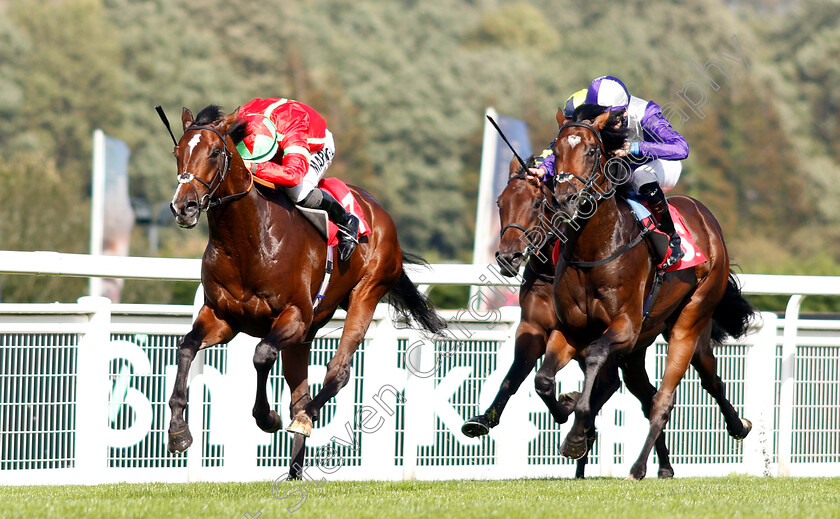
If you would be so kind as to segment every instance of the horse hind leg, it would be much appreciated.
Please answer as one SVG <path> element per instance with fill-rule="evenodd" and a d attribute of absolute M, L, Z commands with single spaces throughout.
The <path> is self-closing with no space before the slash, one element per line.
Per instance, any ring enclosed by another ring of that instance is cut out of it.
<path fill-rule="evenodd" d="M 649 421 L 653 398 L 656 392 L 655 386 L 651 383 L 645 368 L 645 358 L 646 348 L 642 348 L 636 353 L 629 355 L 622 367 L 622 371 L 626 387 L 641 403 L 644 415 Z M 655 449 L 659 464 L 658 478 L 663 479 L 671 478 L 675 475 L 670 461 L 670 457 L 664 434 L 660 434 L 655 443 Z"/>
<path fill-rule="evenodd" d="M 317 418 L 320 409 L 346 385 L 351 375 L 353 355 L 360 345 L 371 322 L 376 305 L 386 292 L 381 285 L 375 285 L 375 289 L 351 294 L 343 331 L 334 355 L 327 365 L 327 371 L 321 390 L 296 413 L 287 431 L 307 436 L 311 435 L 312 425 Z"/>
<path fill-rule="evenodd" d="M 702 386 L 716 401 L 723 415 L 729 435 L 738 440 L 744 439 L 752 429 L 752 424 L 749 420 L 740 417 L 725 395 L 725 389 L 722 379 L 716 374 L 716 361 L 709 341 L 698 347 L 692 359 L 691 363 L 700 377 Z"/>
<path fill-rule="evenodd" d="M 290 416 L 296 416 L 311 400 L 307 376 L 310 347 L 307 342 L 298 347 L 282 350 L 283 371 L 284 377 L 291 391 L 290 406 Z M 301 479 L 304 466 L 306 435 L 302 434 L 294 434 L 293 438 L 289 474 L 290 479 Z"/>
<path fill-rule="evenodd" d="M 675 403 L 675 391 L 685 374 L 695 350 L 705 337 L 707 341 L 711 330 L 711 315 L 697 319 L 694 309 L 689 304 L 671 331 L 665 370 L 663 374 L 660 386 L 653 398 L 649 417 L 650 423 L 649 433 L 639 456 L 632 466 L 627 480 L 642 480 L 646 474 L 648 457 L 668 422 Z"/>

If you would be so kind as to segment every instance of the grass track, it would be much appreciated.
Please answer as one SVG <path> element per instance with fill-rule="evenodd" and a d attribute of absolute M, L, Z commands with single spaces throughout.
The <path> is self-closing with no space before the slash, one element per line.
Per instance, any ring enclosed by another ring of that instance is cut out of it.
<path fill-rule="evenodd" d="M 0 487 L 0 518 L 86 518 L 90 517 L 125 518 L 245 518 L 245 514 L 262 519 L 291 517 L 344 518 L 482 518 L 492 517 L 617 519 L 621 518 L 674 519 L 690 517 L 719 518 L 840 518 L 840 478 L 766 478 L 731 476 L 722 478 L 682 478 L 664 481 L 649 479 L 639 482 L 628 482 L 618 479 L 589 479 L 584 481 L 557 479 L 488 481 L 403 482 L 327 482 L 320 488 L 307 487 L 306 500 L 294 514 L 288 511 L 304 494 L 300 482 L 284 482 L 277 485 L 276 495 L 287 494 L 285 500 L 273 496 L 273 483 L 124 484 L 92 486 L 54 486 Z"/>

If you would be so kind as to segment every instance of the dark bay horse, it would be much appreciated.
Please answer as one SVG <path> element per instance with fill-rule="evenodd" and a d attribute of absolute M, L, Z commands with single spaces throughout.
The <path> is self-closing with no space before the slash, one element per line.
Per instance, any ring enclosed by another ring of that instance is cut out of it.
<path fill-rule="evenodd" d="M 558 326 L 547 342 L 545 358 L 535 378 L 535 386 L 554 413 L 563 412 L 563 405 L 554 398 L 555 373 L 584 351 L 584 389 L 576 402 L 574 423 L 561 448 L 562 455 L 577 459 L 587 454 L 587 431 L 597 410 L 596 381 L 615 357 L 631 359 L 642 354 L 661 332 L 668 341 L 667 361 L 662 380 L 649 409 L 650 430 L 638 459 L 633 464 L 628 479 L 640 479 L 645 476 L 648 456 L 667 423 L 674 404 L 676 388 L 691 363 L 699 373 L 702 385 L 718 403 L 731 436 L 740 440 L 750 432 L 751 424 L 740 417 L 726 398 L 723 383 L 716 373 L 716 362 L 711 345 L 728 335 L 734 338 L 744 335 L 755 312 L 742 295 L 732 272 L 720 227 L 710 211 L 697 200 L 683 196 L 671 196 L 669 202 L 678 208 L 699 249 L 709 260 L 692 268 L 666 273 L 657 301 L 645 318 L 642 309 L 654 283 L 656 267 L 648 250 L 637 240 L 640 230 L 628 203 L 613 195 L 618 176 L 606 174 L 606 160 L 612 149 L 605 149 L 601 134 L 611 113 L 563 125 L 553 148 L 557 183 L 553 193 L 561 213 L 566 215 L 559 227 L 564 243 L 555 271 L 553 297 Z"/>
<path fill-rule="evenodd" d="M 200 111 L 196 118 L 185 108 L 182 115 L 184 134 L 173 151 L 178 163 L 178 185 L 170 206 L 179 226 L 190 229 L 196 225 L 202 212 L 206 212 L 209 225 L 209 240 L 203 256 L 201 276 L 205 299 L 191 330 L 179 343 L 176 380 L 169 404 L 172 414 L 169 430 L 168 451 L 175 453 L 185 451 L 193 441 L 183 415 L 187 400 L 187 379 L 191 362 L 199 350 L 229 341 L 240 331 L 261 339 L 254 353 L 257 385 L 253 415 L 259 428 L 272 434 L 282 427 L 280 415 L 269 406 L 266 386 L 270 370 L 280 354 L 282 358 L 283 375 L 291 391 L 291 423 L 287 430 L 294 433 L 290 477 L 300 477 L 305 452 L 304 445 L 321 408 L 348 382 L 353 356 L 368 329 L 377 303 L 387 294 L 390 303 L 432 334 L 446 326 L 426 297 L 419 292 L 403 270 L 403 264 L 419 261 L 401 251 L 393 220 L 371 195 L 360 189 L 351 187 L 373 232 L 362 239 L 354 255 L 347 262 L 337 264 L 320 305 L 314 310 L 313 301 L 325 276 L 327 247 L 324 239 L 282 192 L 256 188 L 250 173 L 237 151 L 231 133 L 242 130 L 237 110 L 226 116 L 214 104 Z M 322 389 L 311 398 L 307 373 L 310 345 L 318 329 L 327 323 L 339 306 L 348 311 L 336 352 L 328 364 Z"/>
<path fill-rule="evenodd" d="M 468 437 L 484 436 L 498 424 L 508 401 L 544 354 L 550 335 L 557 333 L 558 321 L 553 302 L 554 266 L 550 258 L 557 239 L 550 225 L 556 213 L 549 184 L 532 182 L 516 162 L 512 162 L 507 186 L 497 200 L 502 225 L 497 260 L 502 274 L 511 277 L 517 276 L 521 265 L 526 256 L 530 256 L 523 273 L 519 299 L 521 310 L 520 322 L 516 332 L 514 360 L 502 383 L 494 400 L 485 412 L 466 421 L 461 431 Z M 644 350 L 620 363 L 613 357 L 608 368 L 603 370 L 596 388 L 599 409 L 619 387 L 615 372 L 620 367 L 628 390 L 640 400 L 646 418 L 656 389 L 651 383 L 645 368 Z M 574 409 L 577 397 L 576 392 L 560 395 L 560 406 L 549 406 L 556 423 L 565 423 Z M 664 435 L 655 444 L 660 467 L 658 477 L 666 478 L 674 476 Z M 578 460 L 575 477 L 583 479 L 587 455 Z M 590 449 L 595 440 L 594 412 L 592 423 L 587 432 Z M 542 388 L 538 392 L 541 398 L 554 400 L 554 387 L 550 398 Z M 581 364 L 584 357 L 581 353 L 577 358 Z"/>

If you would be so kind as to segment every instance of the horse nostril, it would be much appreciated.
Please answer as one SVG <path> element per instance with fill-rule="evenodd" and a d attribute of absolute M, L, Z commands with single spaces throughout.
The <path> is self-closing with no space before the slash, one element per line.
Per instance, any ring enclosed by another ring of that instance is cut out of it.
<path fill-rule="evenodd" d="M 183 211 L 186 216 L 191 216 L 195 215 L 198 211 L 198 203 L 194 201 L 189 201 L 184 205 Z"/>
<path fill-rule="evenodd" d="M 503 273 L 508 272 L 516 272 L 520 265 L 523 257 L 523 253 L 517 251 L 505 253 L 499 252 L 496 253 L 496 261 Z"/>
<path fill-rule="evenodd" d="M 188 217 L 192 217 L 198 213 L 198 203 L 195 201 L 189 201 L 181 204 L 170 203 L 170 209 L 172 213 L 175 217 L 185 216 Z"/>

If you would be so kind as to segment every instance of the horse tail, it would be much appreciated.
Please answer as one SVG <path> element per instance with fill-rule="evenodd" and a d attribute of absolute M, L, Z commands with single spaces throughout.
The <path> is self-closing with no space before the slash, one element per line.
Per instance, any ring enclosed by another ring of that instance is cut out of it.
<path fill-rule="evenodd" d="M 425 294 L 421 293 L 403 270 L 397 283 L 388 293 L 388 302 L 403 319 L 408 320 L 412 319 L 424 329 L 432 333 L 436 333 L 447 327 L 447 323 L 437 312 L 433 304 Z M 402 251 L 402 264 L 427 265 L 427 263 L 422 257 L 408 253 Z"/>
<path fill-rule="evenodd" d="M 744 297 L 741 293 L 741 288 L 734 273 L 730 269 L 727 285 L 723 297 L 716 307 L 713 313 L 713 325 L 711 338 L 714 343 L 721 344 L 727 336 L 736 339 L 742 337 L 746 334 L 756 315 L 756 310 Z"/>

